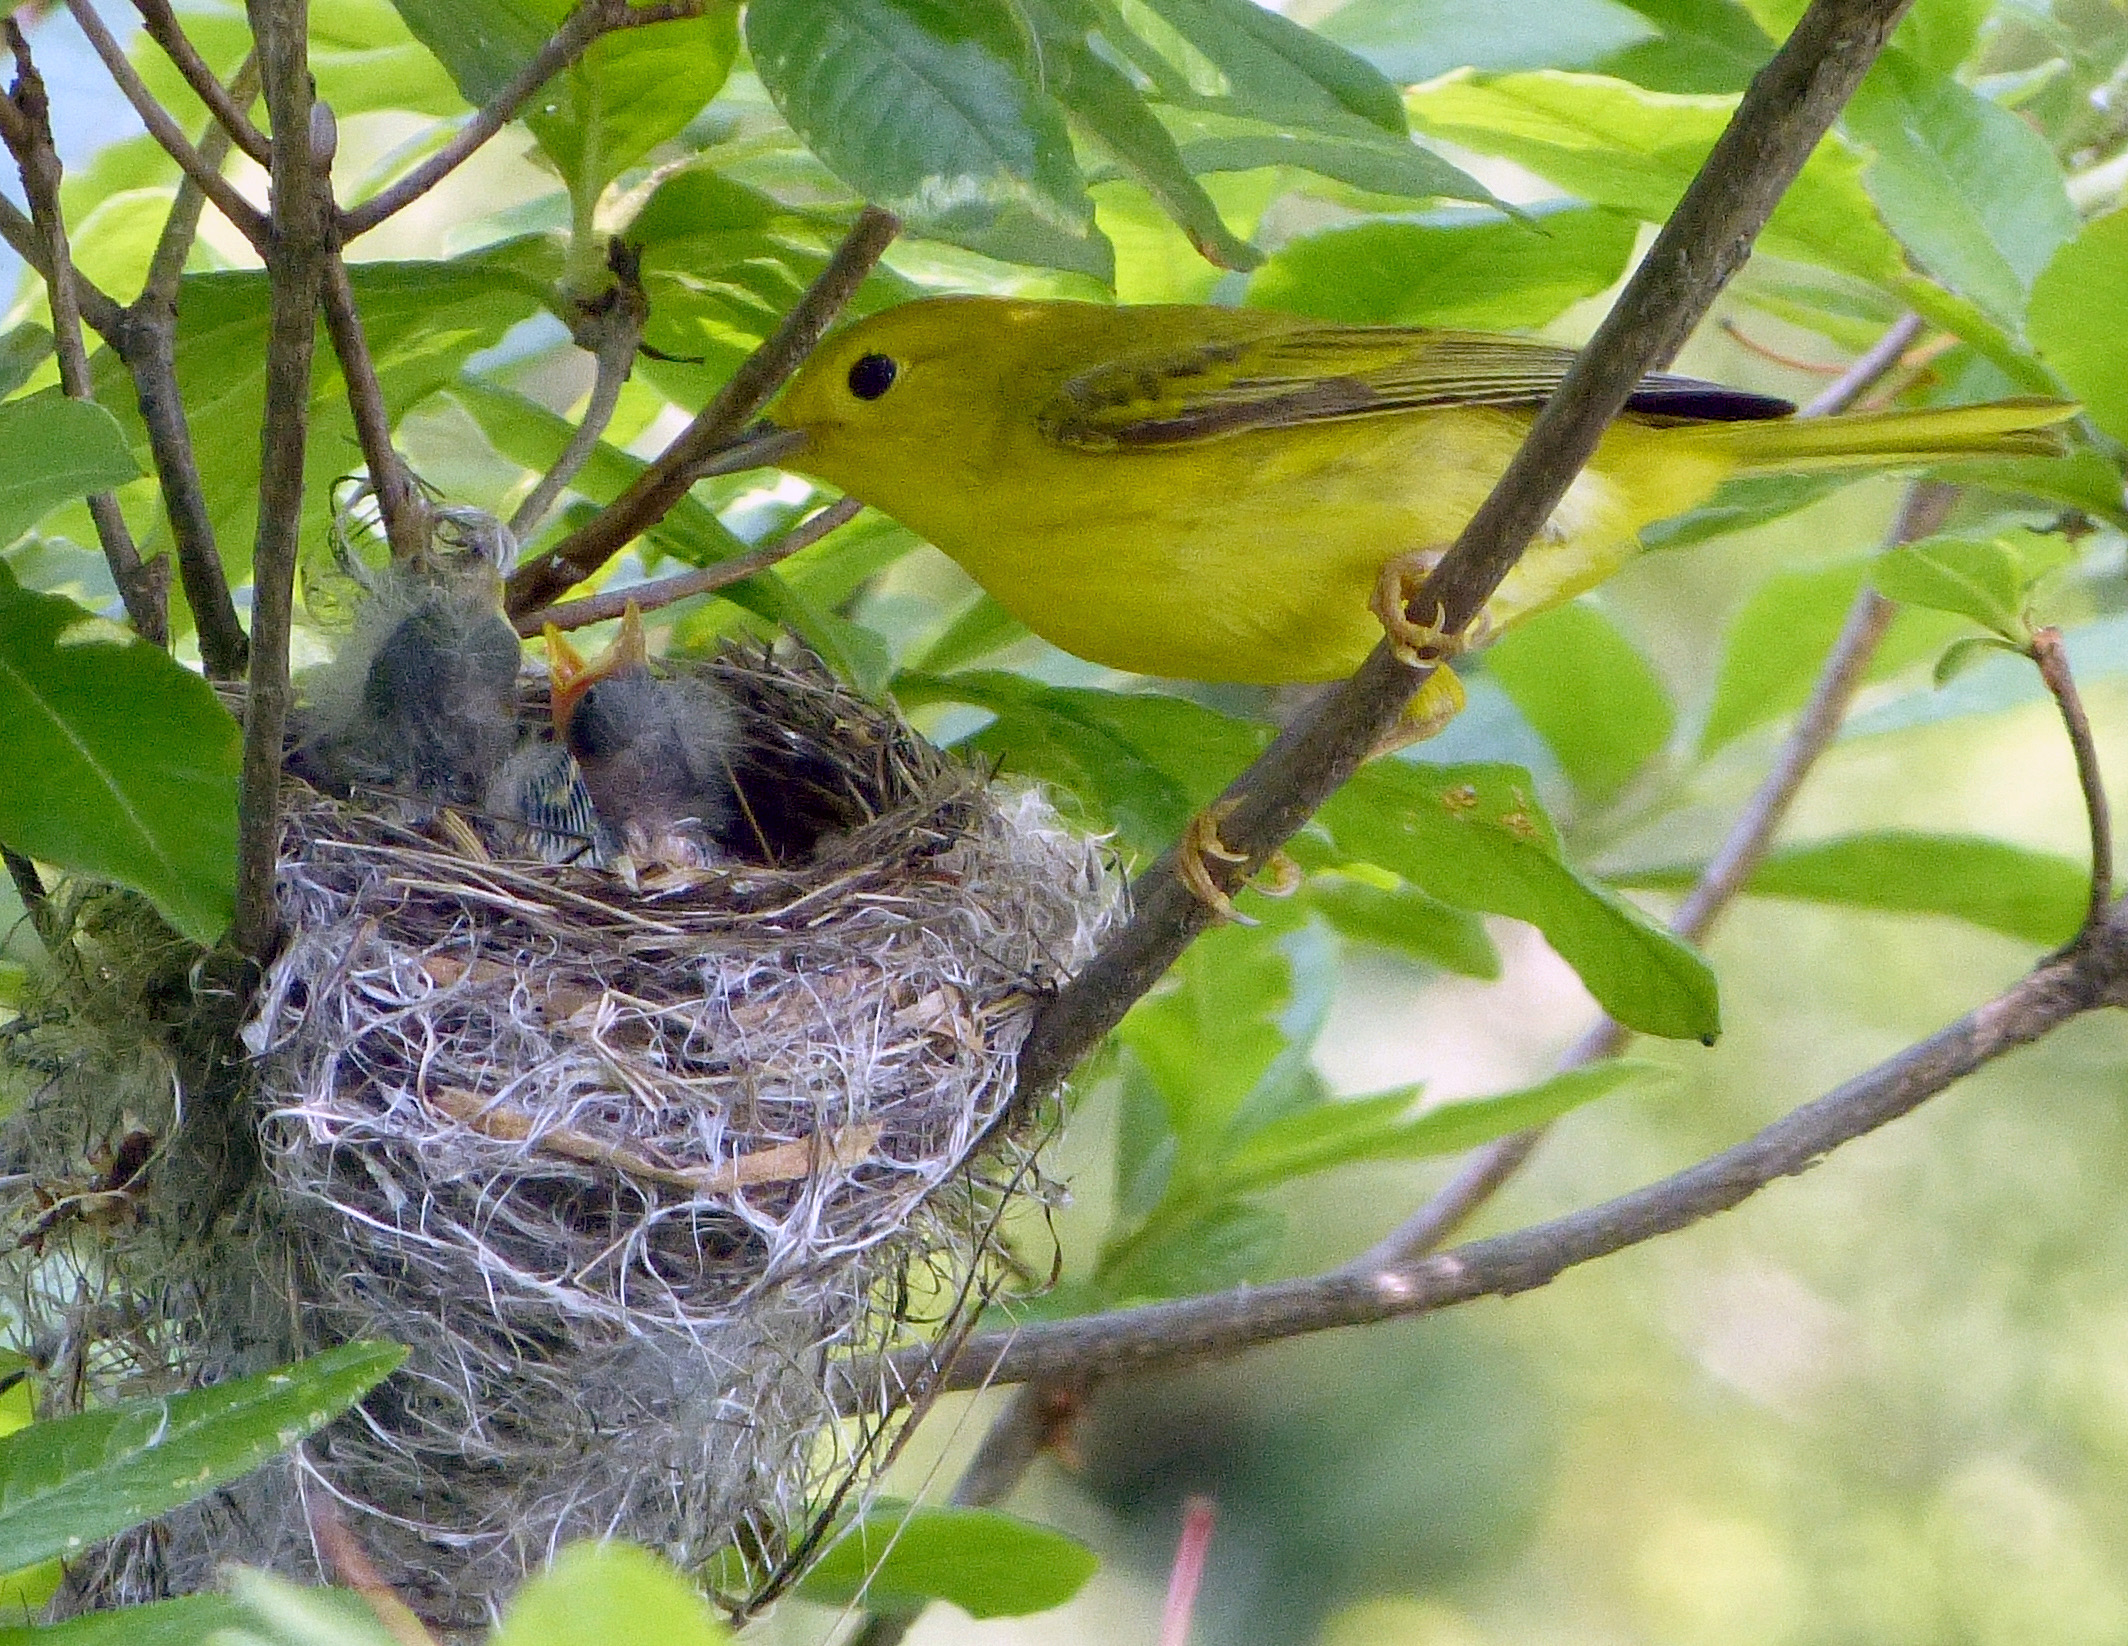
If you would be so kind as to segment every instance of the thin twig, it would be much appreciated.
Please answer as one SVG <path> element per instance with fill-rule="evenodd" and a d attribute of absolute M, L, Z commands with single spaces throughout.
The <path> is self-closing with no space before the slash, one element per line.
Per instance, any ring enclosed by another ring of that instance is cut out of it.
<path fill-rule="evenodd" d="M 156 141 L 264 258 L 270 233 L 267 217 L 245 199 L 221 172 L 218 163 L 210 165 L 147 86 L 97 14 L 91 0 L 66 0 L 68 9 L 114 81 Z"/>
<path fill-rule="evenodd" d="M 76 279 L 60 201 L 62 169 L 52 138 L 47 92 L 24 35 L 11 16 L 0 20 L 17 69 L 9 95 L 0 98 L 0 135 L 17 162 L 41 255 L 62 392 L 72 399 L 95 402 L 95 388 L 83 334 Z M 89 495 L 87 505 L 116 587 L 137 633 L 157 646 L 168 647 L 167 562 L 160 557 L 144 563 L 114 492 L 103 490 Z"/>
<path fill-rule="evenodd" d="M 1893 615 L 1893 605 L 1866 587 L 1856 597 L 1807 701 L 1774 761 L 1668 925 L 1675 934 L 1691 942 L 1701 941 L 1744 888 L 1764 857 L 1810 771 L 1832 743 Z M 1386 1268 L 1418 1257 L 1446 1240 L 1522 1167 L 1547 1131 L 1540 1127 L 1498 1139 L 1474 1151 L 1442 1189 L 1367 1254 L 1366 1260 Z M 1915 541 L 1939 529 L 1956 496 L 1956 488 L 1922 480 L 1910 487 L 1887 541 L 1892 544 Z M 1606 1016 L 1561 1058 L 1560 1069 L 1571 1070 L 1616 1056 L 1630 1038 L 1629 1030 Z M 1865 393 L 1869 384 L 1859 379 L 1844 390 L 1850 397 Z M 1897 360 L 1896 350 L 1876 368 L 1881 374 Z"/>
<path fill-rule="evenodd" d="M 32 220 L 4 196 L 0 196 L 0 237 L 39 277 L 48 281 L 52 275 L 47 250 Z M 84 277 L 77 267 L 71 271 L 76 307 L 83 321 L 107 340 L 123 322 L 122 306 Z"/>
<path fill-rule="evenodd" d="M 649 316 L 649 302 L 640 279 L 640 255 L 617 238 L 608 245 L 608 266 L 614 280 L 597 298 L 579 305 L 579 324 L 574 328 L 576 345 L 592 352 L 595 362 L 594 382 L 582 419 L 558 459 L 514 513 L 508 527 L 519 544 L 531 540 L 561 494 L 596 449 L 613 416 L 630 375 Z"/>
<path fill-rule="evenodd" d="M 0 857 L 33 928 L 48 954 L 56 956 L 59 937 L 47 888 L 34 862 L 26 856 L 6 847 L 0 847 Z"/>
<path fill-rule="evenodd" d="M 335 248 L 326 259 L 321 291 L 328 334 L 340 365 L 353 420 L 393 560 L 404 563 L 424 557 L 429 547 L 430 515 L 429 505 L 410 469 L 392 444 L 389 413 L 365 335 L 346 263 Z"/>
<path fill-rule="evenodd" d="M 534 58 L 441 149 L 372 198 L 339 214 L 338 231 L 343 245 L 374 228 L 433 188 L 508 124 L 549 79 L 575 61 L 589 46 L 606 33 L 701 15 L 703 0 L 673 0 L 667 4 L 631 5 L 628 0 L 583 0 Z"/>
<path fill-rule="evenodd" d="M 924 1348 L 899 1353 L 892 1367 L 910 1380 L 940 1377 L 949 1389 L 1065 1376 L 1091 1365 L 1112 1376 L 1209 1358 L 1299 1335 L 1426 1313 L 1481 1297 L 1512 1295 L 1544 1285 L 1568 1269 L 1689 1226 L 1731 1208 L 1777 1180 L 1805 1171 L 1834 1150 L 1893 1121 L 1987 1063 L 2092 1009 L 2128 1004 L 2128 919 L 2117 906 L 2082 946 L 2047 960 L 2010 989 L 1918 1044 L 1774 1122 L 1749 1139 L 1659 1181 L 1564 1217 L 1387 1268 L 1363 1260 L 1326 1273 L 1126 1310 L 981 1334 L 961 1347 L 948 1367 L 935 1366 Z"/>
<path fill-rule="evenodd" d="M 203 666 L 209 679 L 240 679 L 248 667 L 249 643 L 237 614 L 200 477 L 175 365 L 178 300 L 183 270 L 196 237 L 204 196 L 191 176 L 181 177 L 141 292 L 108 337 L 132 378 L 175 547 L 180 579 L 194 617 Z M 241 107 L 257 96 L 258 74 L 255 54 L 242 64 L 225 95 Z M 219 169 L 230 148 L 230 137 L 220 126 L 210 126 L 199 144 L 203 160 Z"/>
<path fill-rule="evenodd" d="M 278 928 L 274 886 L 279 840 L 279 790 L 289 693 L 289 651 L 296 556 L 303 498 L 310 390 L 319 295 L 329 251 L 329 183 L 314 160 L 306 0 L 247 0 L 272 131 L 271 191 L 273 228 L 266 259 L 271 291 L 257 535 L 255 539 L 253 626 L 239 810 L 239 855 L 234 939 L 241 952 L 258 960 L 271 950 Z"/>
<path fill-rule="evenodd" d="M 2089 822 L 2092 862 L 2089 904 L 2079 938 L 2098 930 L 2112 901 L 2113 851 L 2109 804 L 2103 786 L 2095 740 L 2057 628 L 2046 626 L 2033 631 L 2029 653 L 2058 709 L 2071 745 Z"/>
<path fill-rule="evenodd" d="M 853 518 L 863 507 L 855 499 L 843 498 L 823 508 L 764 545 L 714 565 L 543 608 L 514 620 L 519 635 L 529 637 L 540 633 L 548 623 L 565 632 L 622 616 L 629 603 L 646 612 L 736 584 L 813 545 Z"/>
<path fill-rule="evenodd" d="M 1548 518 L 1641 377 L 1668 361 L 1742 261 L 1774 206 L 1881 48 L 1909 0 L 1815 0 L 1778 52 L 1755 77 L 1733 118 L 1613 309 L 1542 412 L 1504 475 L 1411 603 L 1418 620 L 1457 634 L 1474 621 L 1525 545 Z M 1221 836 L 1240 861 L 1207 863 L 1214 881 L 1229 893 L 1257 871 L 1389 734 L 1430 670 L 1407 667 L 1385 645 L 1378 647 L 1346 686 L 1328 695 L 1282 735 L 1218 800 Z M 1043 1007 L 1022 1050 L 1019 1090 L 1028 1097 L 1055 1087 L 1216 916 L 1183 881 L 1170 853 L 1133 887 L 1134 915 L 1079 974 Z"/>
<path fill-rule="evenodd" d="M 262 167 L 270 164 L 270 144 L 245 113 L 250 98 L 241 89 L 242 71 L 227 89 L 188 39 L 167 0 L 134 0 L 146 32 L 162 49 L 209 112 L 225 140 L 231 140 Z"/>
<path fill-rule="evenodd" d="M 698 464 L 736 436 L 751 421 L 813 347 L 880 258 L 900 226 L 897 219 L 876 207 L 865 207 L 820 274 L 770 337 L 750 355 L 707 408 L 609 505 L 584 526 L 520 568 L 510 581 L 506 607 L 514 618 L 553 601 L 665 515 L 692 486 Z"/>
<path fill-rule="evenodd" d="M 1899 318 L 1869 349 L 1859 356 L 1798 414 L 1805 417 L 1835 415 L 1849 409 L 1865 394 L 1875 387 L 1901 360 L 1926 328 L 1921 316 L 1910 313 Z"/>

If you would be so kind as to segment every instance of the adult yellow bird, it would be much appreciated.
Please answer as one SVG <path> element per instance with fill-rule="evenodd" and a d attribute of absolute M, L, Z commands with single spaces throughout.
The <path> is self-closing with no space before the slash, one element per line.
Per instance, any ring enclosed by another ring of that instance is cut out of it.
<path fill-rule="evenodd" d="M 1272 684 L 1343 678 L 1382 637 L 1437 658 L 1442 638 L 1403 618 L 1406 596 L 1491 490 L 1574 355 L 1544 341 L 1458 331 L 1328 324 L 1267 311 L 947 297 L 915 300 L 862 320 L 829 339 L 806 361 L 744 452 L 823 482 L 882 510 L 943 550 L 1034 633 L 1091 662 L 1156 676 Z M 1789 403 L 1680 376 L 1645 378 L 1550 521 L 1486 607 L 1494 631 L 1593 587 L 1633 556 L 1642 527 L 1696 507 L 1734 474 L 1921 465 L 1952 458 L 2057 454 L 2070 403 L 2034 400 L 1797 420 Z"/>

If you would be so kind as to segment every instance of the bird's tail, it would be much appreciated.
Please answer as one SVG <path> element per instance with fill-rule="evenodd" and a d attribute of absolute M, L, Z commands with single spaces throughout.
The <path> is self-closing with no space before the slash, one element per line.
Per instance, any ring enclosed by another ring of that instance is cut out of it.
<path fill-rule="evenodd" d="M 2076 403 L 2028 396 L 1963 406 L 1701 425 L 1692 432 L 1710 448 L 1732 458 L 1741 470 L 1819 471 L 1853 467 L 1891 467 L 1971 457 L 2042 457 L 2063 455 L 2068 445 L 2059 425 L 2079 413 Z"/>

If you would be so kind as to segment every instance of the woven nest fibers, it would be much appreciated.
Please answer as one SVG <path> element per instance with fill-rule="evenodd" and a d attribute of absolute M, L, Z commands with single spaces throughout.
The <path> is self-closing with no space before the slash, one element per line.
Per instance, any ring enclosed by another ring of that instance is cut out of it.
<path fill-rule="evenodd" d="M 1009 1105 L 1016 1054 L 1036 1000 L 1085 960 L 1117 897 L 1098 849 L 1061 828 L 1037 796 L 1002 793 L 822 676 L 752 656 L 712 666 L 814 788 L 842 809 L 805 860 L 620 876 L 504 856 L 484 828 L 448 813 L 417 828 L 396 814 L 295 791 L 279 877 L 287 937 L 245 1029 L 263 1159 L 250 1187 L 204 1238 L 170 1216 L 74 1222 L 18 1249 L 11 1286 L 25 1343 L 81 1319 L 84 1291 L 121 1289 L 110 1318 L 165 1313 L 101 1351 L 107 1385 L 177 1387 L 361 1336 L 408 1344 L 404 1369 L 283 1465 L 111 1551 L 75 1588 L 97 1602 L 183 1591 L 228 1558 L 315 1572 L 301 1499 L 334 1498 L 387 1579 L 438 1625 L 467 1628 L 564 1540 L 612 1534 L 648 1543 L 692 1571 L 736 1547 L 756 1592 L 783 1579 L 820 1511 L 881 1460 L 902 1392 L 885 1385 L 883 1351 L 946 1330 L 995 1273 L 991 1233 L 1012 1196 L 1034 1191 L 1032 1117 Z M 138 1107 L 162 1074 L 133 1084 L 124 1112 L 49 1081 L 16 1128 L 26 1174 L 81 1173 L 126 1130 L 183 1129 Z"/>

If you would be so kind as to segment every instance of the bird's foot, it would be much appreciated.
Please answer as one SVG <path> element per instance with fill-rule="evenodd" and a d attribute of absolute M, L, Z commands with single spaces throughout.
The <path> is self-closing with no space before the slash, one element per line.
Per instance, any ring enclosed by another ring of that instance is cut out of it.
<path fill-rule="evenodd" d="M 1248 854 L 1231 850 L 1220 836 L 1219 826 L 1239 803 L 1231 799 L 1218 802 L 1194 815 L 1186 827 L 1176 853 L 1177 872 L 1184 885 L 1223 922 L 1252 925 L 1256 922 L 1238 912 L 1230 897 L 1215 881 L 1207 864 L 1210 858 L 1229 863 L 1246 863 Z M 1268 879 L 1253 884 L 1267 896 L 1282 897 L 1293 895 L 1303 878 L 1299 865 L 1283 851 L 1277 851 L 1263 866 Z"/>
<path fill-rule="evenodd" d="M 1485 641 L 1488 633 L 1482 617 L 1471 628 L 1452 633 L 1445 630 L 1446 612 L 1436 603 L 1433 623 L 1417 623 L 1407 614 L 1408 605 L 1447 552 L 1439 547 L 1406 552 L 1385 563 L 1369 603 L 1399 660 L 1411 668 L 1436 668 Z"/>
<path fill-rule="evenodd" d="M 1369 759 L 1379 758 L 1437 735 L 1462 711 L 1466 703 L 1466 692 L 1461 680 L 1451 668 L 1439 664 L 1409 702 L 1399 719 L 1370 751 Z"/>

